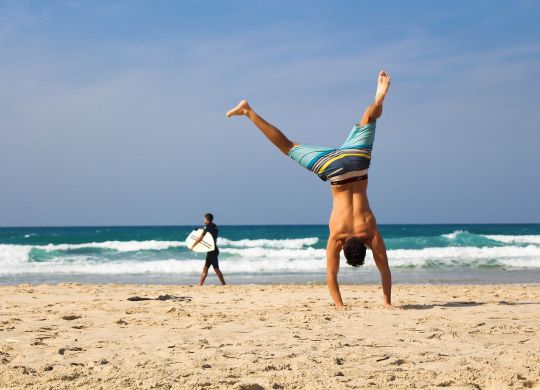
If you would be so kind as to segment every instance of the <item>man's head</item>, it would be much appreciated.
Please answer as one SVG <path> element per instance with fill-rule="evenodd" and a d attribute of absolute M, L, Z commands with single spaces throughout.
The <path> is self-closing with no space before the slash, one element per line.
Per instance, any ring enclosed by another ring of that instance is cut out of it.
<path fill-rule="evenodd" d="M 206 213 L 204 217 L 204 221 L 205 225 L 211 224 L 212 223 L 214 218 L 212 213 Z"/>
<path fill-rule="evenodd" d="M 348 264 L 354 267 L 363 266 L 365 258 L 367 249 L 363 239 L 356 237 L 349 237 L 345 242 L 343 249 L 344 254 L 346 258 Z"/>

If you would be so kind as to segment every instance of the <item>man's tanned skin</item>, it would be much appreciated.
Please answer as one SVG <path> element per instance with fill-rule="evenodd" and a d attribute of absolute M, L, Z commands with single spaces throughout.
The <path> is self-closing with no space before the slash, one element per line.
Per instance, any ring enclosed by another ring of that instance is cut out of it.
<path fill-rule="evenodd" d="M 384 241 L 377 227 L 376 220 L 370 208 L 367 195 L 367 179 L 339 186 L 332 186 L 333 202 L 333 208 L 329 224 L 330 233 L 326 249 L 327 257 L 327 282 L 329 290 L 334 302 L 339 309 L 344 307 L 337 279 L 340 263 L 340 253 L 347 238 L 356 237 L 363 239 L 366 246 L 372 250 L 373 256 L 381 275 L 385 306 L 391 307 L 391 276 Z"/>
<path fill-rule="evenodd" d="M 371 249 L 376 265 L 380 272 L 385 306 L 392 308 L 391 299 L 391 289 L 392 281 L 384 241 L 377 227 L 375 216 L 370 208 L 367 193 L 368 179 L 339 185 L 332 185 L 333 207 L 329 223 L 330 233 L 326 250 L 327 256 L 327 282 L 330 294 L 337 308 L 344 308 L 337 277 L 340 263 L 340 253 L 347 238 L 356 237 L 362 239 L 367 247 Z M 278 129 L 261 118 L 249 105 L 245 99 L 233 109 L 227 112 L 227 116 L 244 115 L 252 121 L 274 145 L 287 155 L 291 149 L 299 144 L 291 141 Z M 366 125 L 381 117 L 383 103 L 390 85 L 390 76 L 382 70 L 378 76 L 378 84 L 374 102 L 365 111 L 359 123 L 360 126 Z"/>

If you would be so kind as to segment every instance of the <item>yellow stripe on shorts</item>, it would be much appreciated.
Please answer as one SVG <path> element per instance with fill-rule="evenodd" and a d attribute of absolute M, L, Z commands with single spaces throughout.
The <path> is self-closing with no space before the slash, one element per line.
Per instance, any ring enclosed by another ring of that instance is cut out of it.
<path fill-rule="evenodd" d="M 350 156 L 357 156 L 364 157 L 370 160 L 371 158 L 370 154 L 364 153 L 345 153 L 333 158 L 328 161 L 319 169 L 317 173 L 320 174 L 333 162 L 342 158 Z"/>

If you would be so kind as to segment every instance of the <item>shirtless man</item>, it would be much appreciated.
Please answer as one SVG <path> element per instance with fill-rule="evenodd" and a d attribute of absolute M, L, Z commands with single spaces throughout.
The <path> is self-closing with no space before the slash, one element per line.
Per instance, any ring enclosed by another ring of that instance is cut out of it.
<path fill-rule="evenodd" d="M 330 233 L 326 250 L 327 254 L 327 282 L 330 293 L 337 308 L 344 307 L 337 280 L 340 258 L 340 251 L 343 250 L 348 264 L 357 267 L 364 263 L 366 252 L 366 246 L 370 248 L 381 277 L 385 306 L 391 307 L 391 276 L 384 241 L 377 227 L 376 220 L 370 208 L 367 195 L 368 171 L 375 134 L 376 120 L 382 115 L 382 106 L 390 85 L 390 76 L 382 70 L 378 76 L 378 83 L 374 101 L 365 111 L 359 123 L 354 126 L 345 143 L 339 148 L 329 148 L 312 146 L 291 141 L 278 129 L 261 118 L 249 105 L 246 100 L 241 101 L 235 108 L 227 112 L 227 116 L 243 115 L 252 121 L 274 145 L 301 165 L 315 173 L 324 181 L 330 181 L 333 198 L 333 208 L 329 223 Z"/>

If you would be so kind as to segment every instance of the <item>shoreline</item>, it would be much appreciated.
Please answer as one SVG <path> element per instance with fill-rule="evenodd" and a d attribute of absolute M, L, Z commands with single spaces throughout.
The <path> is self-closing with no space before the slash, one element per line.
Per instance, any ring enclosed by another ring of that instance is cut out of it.
<path fill-rule="evenodd" d="M 404 310 L 382 310 L 382 293 L 379 285 L 342 285 L 342 293 L 349 310 L 334 310 L 325 285 L 255 285 L 198 287 L 163 285 L 87 285 L 66 283 L 61 285 L 0 286 L 0 388 L 69 389 L 73 388 L 142 389 L 153 387 L 159 389 L 276 389 L 415 388 L 496 389 L 534 388 L 540 385 L 540 285 L 393 285 L 394 303 Z M 128 301 L 136 296 L 153 300 Z"/>
<path fill-rule="evenodd" d="M 395 284 L 412 285 L 465 285 L 469 284 L 484 285 L 540 284 L 540 269 L 536 268 L 530 269 L 508 270 L 496 269 L 477 269 L 465 270 L 461 269 L 417 270 L 391 268 Z M 4 276 L 0 277 L 0 286 L 13 286 L 21 284 L 39 285 L 44 284 L 55 285 L 65 283 L 92 284 L 153 285 L 173 285 L 188 286 L 198 283 L 200 272 L 189 274 L 118 274 L 114 275 L 92 274 L 67 275 L 63 274 L 24 274 Z M 325 272 L 274 273 L 270 272 L 254 273 L 236 273 L 228 271 L 226 261 L 221 269 L 225 276 L 227 282 L 234 285 L 277 285 L 281 284 L 294 285 L 314 285 L 326 283 L 326 276 Z M 343 267 L 339 276 L 340 284 L 359 285 L 378 284 L 380 276 L 375 267 L 359 270 Z M 214 273 L 210 270 L 206 283 L 210 285 L 218 283 Z"/>

